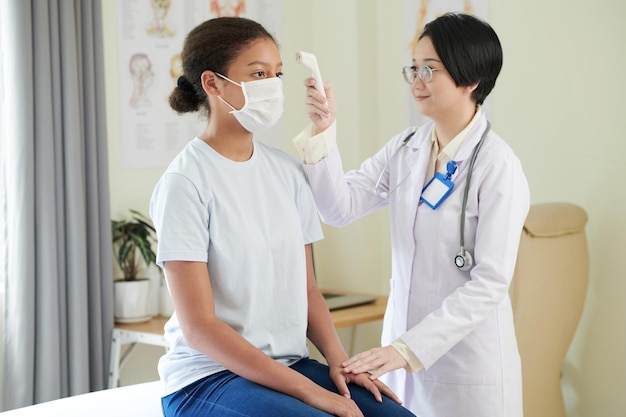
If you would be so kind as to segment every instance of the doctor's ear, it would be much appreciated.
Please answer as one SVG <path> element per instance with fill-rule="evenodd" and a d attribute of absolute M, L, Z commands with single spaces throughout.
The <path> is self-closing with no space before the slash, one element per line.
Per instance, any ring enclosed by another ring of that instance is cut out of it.
<path fill-rule="evenodd" d="M 202 73 L 200 77 L 203 89 L 207 95 L 217 96 L 221 94 L 219 90 L 218 81 L 218 76 L 213 71 L 207 70 Z"/>
<path fill-rule="evenodd" d="M 473 93 L 478 87 L 480 83 L 480 81 L 477 82 L 471 85 L 466 87 L 470 93 Z"/>
<path fill-rule="evenodd" d="M 480 81 L 473 84 L 472 85 L 459 87 L 463 92 L 474 100 L 475 100 L 474 94 L 480 83 Z"/>

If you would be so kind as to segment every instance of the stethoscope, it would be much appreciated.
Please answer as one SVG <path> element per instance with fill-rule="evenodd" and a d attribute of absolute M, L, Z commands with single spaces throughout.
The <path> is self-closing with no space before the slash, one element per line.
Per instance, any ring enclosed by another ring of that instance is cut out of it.
<path fill-rule="evenodd" d="M 454 256 L 454 263 L 456 267 L 464 271 L 469 270 L 473 263 L 473 258 L 469 251 L 464 248 L 464 232 L 465 218 L 470 182 L 475 162 L 478 154 L 490 129 L 490 124 L 487 120 L 487 124 L 478 143 L 475 147 L 472 153 L 463 196 L 460 220 L 460 251 Z M 382 198 L 386 198 L 398 188 L 403 182 L 406 177 L 396 185 L 393 189 L 388 192 L 383 191 L 379 191 L 380 184 L 385 172 L 403 147 L 407 145 L 408 142 L 416 132 L 415 130 L 405 137 L 386 164 L 378 177 L 374 187 L 375 194 Z"/>

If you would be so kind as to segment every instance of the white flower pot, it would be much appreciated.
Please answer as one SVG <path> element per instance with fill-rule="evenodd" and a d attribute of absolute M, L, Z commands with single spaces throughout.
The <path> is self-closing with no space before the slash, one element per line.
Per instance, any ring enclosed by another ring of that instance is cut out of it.
<path fill-rule="evenodd" d="M 134 281 L 116 281 L 114 286 L 115 296 L 115 321 L 119 323 L 130 323 L 146 321 L 150 320 L 152 316 L 151 311 L 151 303 L 150 290 L 151 282 L 147 279 L 139 279 Z"/>

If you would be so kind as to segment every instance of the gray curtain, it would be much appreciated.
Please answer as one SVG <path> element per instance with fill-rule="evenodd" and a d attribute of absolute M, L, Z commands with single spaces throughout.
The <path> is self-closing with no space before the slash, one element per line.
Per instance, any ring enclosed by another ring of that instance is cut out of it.
<path fill-rule="evenodd" d="M 4 62 L 7 128 L 13 134 L 6 138 L 6 169 L 8 256 L 5 308 L 3 406 L 6 410 L 67 396 L 106 388 L 110 339 L 113 326 L 113 285 L 104 89 L 104 73 L 100 0 L 1 0 L 3 21 L 12 23 L 2 31 L 10 54 Z"/>

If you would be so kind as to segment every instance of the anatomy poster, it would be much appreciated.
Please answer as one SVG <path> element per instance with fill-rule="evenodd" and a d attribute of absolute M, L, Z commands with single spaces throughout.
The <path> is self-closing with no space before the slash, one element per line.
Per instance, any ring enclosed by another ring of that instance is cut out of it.
<path fill-rule="evenodd" d="M 405 0 L 406 52 L 406 65 L 410 65 L 414 48 L 425 24 L 443 14 L 447 12 L 460 12 L 473 15 L 483 20 L 488 21 L 489 0 Z M 410 115 L 410 124 L 417 125 L 423 124 L 425 120 L 416 110 L 415 102 L 409 91 L 407 98 L 411 110 Z"/>
<path fill-rule="evenodd" d="M 203 130 L 207 120 L 197 114 L 179 115 L 170 108 L 168 98 L 181 72 L 180 54 L 186 34 L 194 27 L 206 19 L 221 16 L 241 16 L 253 19 L 264 25 L 279 40 L 281 19 L 280 0 L 118 0 L 119 48 L 119 78 L 121 135 L 124 167 L 131 168 L 166 167 L 185 144 Z M 278 125 L 257 139 L 278 143 L 282 143 L 282 126 Z"/>

